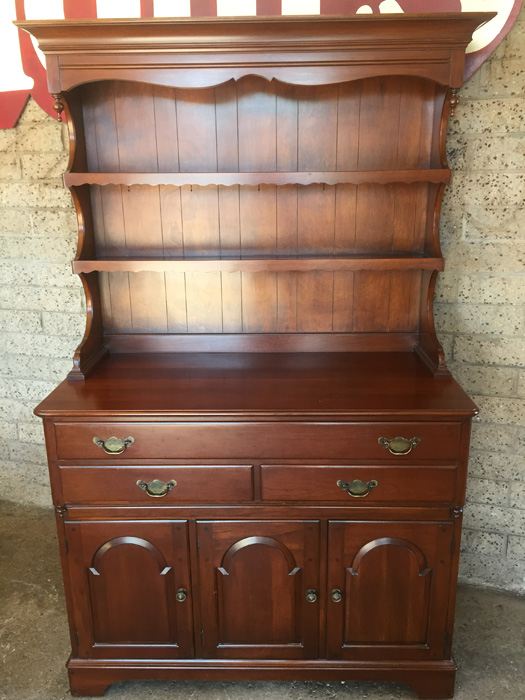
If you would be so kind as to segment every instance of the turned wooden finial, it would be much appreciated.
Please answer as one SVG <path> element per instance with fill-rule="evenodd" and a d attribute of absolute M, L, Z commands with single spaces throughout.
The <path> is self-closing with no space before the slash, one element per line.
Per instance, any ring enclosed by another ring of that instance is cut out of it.
<path fill-rule="evenodd" d="M 60 94 L 53 94 L 54 102 L 53 108 L 57 113 L 57 117 L 59 122 L 62 122 L 62 114 L 64 109 L 64 105 L 62 101 L 61 96 Z"/>
<path fill-rule="evenodd" d="M 449 101 L 450 107 L 450 116 L 452 117 L 455 115 L 456 109 L 459 103 L 460 98 L 458 89 L 455 88 L 451 90 Z"/>

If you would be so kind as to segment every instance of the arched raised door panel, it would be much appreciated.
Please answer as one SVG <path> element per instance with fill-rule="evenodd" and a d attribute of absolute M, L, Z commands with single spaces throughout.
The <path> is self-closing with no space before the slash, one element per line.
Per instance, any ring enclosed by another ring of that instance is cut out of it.
<path fill-rule="evenodd" d="M 204 632 L 204 649 L 210 657 L 250 658 L 263 654 L 263 658 L 307 658 L 312 656 L 317 648 L 318 602 L 308 603 L 305 596 L 309 590 L 318 590 L 318 523 L 274 522 L 236 522 L 223 523 L 198 523 L 198 534 L 200 558 L 201 606 L 209 614 Z"/>
<path fill-rule="evenodd" d="M 349 604 L 345 622 L 344 636 L 347 644 L 424 645 L 427 641 L 427 634 L 432 572 L 422 551 L 412 542 L 398 538 L 384 537 L 369 542 L 360 549 L 351 565 L 346 571 L 345 583 Z"/>
<path fill-rule="evenodd" d="M 330 524 L 330 588 L 341 588 L 344 593 L 342 603 L 329 605 L 329 644 L 331 655 L 337 658 L 378 658 L 385 654 L 390 658 L 431 658 L 443 651 L 437 643 L 443 631 L 447 601 L 446 596 L 449 571 L 446 556 L 452 534 L 449 524 L 365 523 L 340 523 Z"/>
<path fill-rule="evenodd" d="M 143 655 L 147 648 L 154 658 L 186 655 L 192 649 L 191 615 L 191 598 L 179 604 L 176 597 L 177 588 L 189 589 L 186 525 L 179 523 L 105 523 L 68 524 L 68 538 L 82 547 L 82 564 L 76 560 L 70 562 L 70 571 L 77 584 L 74 588 L 74 594 L 79 596 L 79 611 L 83 619 L 80 625 L 79 643 L 88 656 L 116 658 L 124 653 L 132 657 Z"/>

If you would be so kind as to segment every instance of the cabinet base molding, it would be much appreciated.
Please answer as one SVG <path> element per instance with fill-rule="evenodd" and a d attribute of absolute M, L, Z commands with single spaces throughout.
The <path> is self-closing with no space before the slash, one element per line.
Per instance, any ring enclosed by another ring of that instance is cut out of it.
<path fill-rule="evenodd" d="M 454 694 L 456 666 L 453 660 L 415 663 L 399 662 L 375 662 L 295 661 L 183 660 L 158 662 L 129 660 L 110 661 L 104 660 L 88 660 L 71 658 L 67 665 L 72 696 L 102 696 L 112 683 L 125 681 L 150 680 L 173 681 L 250 681 L 254 680 L 269 681 L 360 681 L 389 682 L 407 686 L 413 690 L 417 697 L 431 699 L 452 698 Z"/>

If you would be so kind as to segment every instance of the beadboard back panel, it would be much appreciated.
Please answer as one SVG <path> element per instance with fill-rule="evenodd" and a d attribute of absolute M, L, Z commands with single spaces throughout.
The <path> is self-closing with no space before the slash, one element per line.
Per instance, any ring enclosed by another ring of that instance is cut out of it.
<path fill-rule="evenodd" d="M 250 76 L 215 87 L 191 90 L 116 81 L 93 83 L 78 89 L 82 104 L 87 162 L 89 172 L 272 172 L 405 170 L 440 167 L 439 130 L 445 90 L 432 81 L 419 78 L 384 77 L 328 86 L 300 87 Z M 381 184 L 210 186 L 90 185 L 95 250 L 98 257 L 183 258 L 275 256 L 437 254 L 432 213 L 441 190 L 438 184 L 406 181 Z M 180 272 L 112 272 L 99 275 L 105 329 L 110 333 L 186 333 L 417 332 L 422 274 L 417 270 L 398 272 Z"/>

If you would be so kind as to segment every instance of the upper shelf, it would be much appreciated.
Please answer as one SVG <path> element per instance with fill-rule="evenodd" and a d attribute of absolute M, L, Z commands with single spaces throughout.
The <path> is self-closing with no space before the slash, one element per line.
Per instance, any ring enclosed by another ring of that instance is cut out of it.
<path fill-rule="evenodd" d="M 266 185 L 300 185 L 323 184 L 327 185 L 348 184 L 373 184 L 416 183 L 420 182 L 433 183 L 447 183 L 450 179 L 450 169 L 428 169 L 360 171 L 300 172 L 184 172 L 159 173 L 117 172 L 71 172 L 64 175 L 65 185 L 69 187 L 88 185 L 152 185 L 197 186 L 220 185 L 226 186 L 245 185 L 251 186 Z"/>
<path fill-rule="evenodd" d="M 419 76 L 456 88 L 462 86 L 465 50 L 476 28 L 494 17 L 494 13 L 436 13 L 424 15 L 403 14 L 308 17 L 244 17 L 135 20 L 25 21 L 16 24 L 34 35 L 47 58 L 49 92 L 57 94 L 81 84 L 101 80 L 131 80 L 183 88 L 212 86 L 248 75 L 256 75 L 293 84 L 311 85 L 330 84 L 381 75 Z"/>

